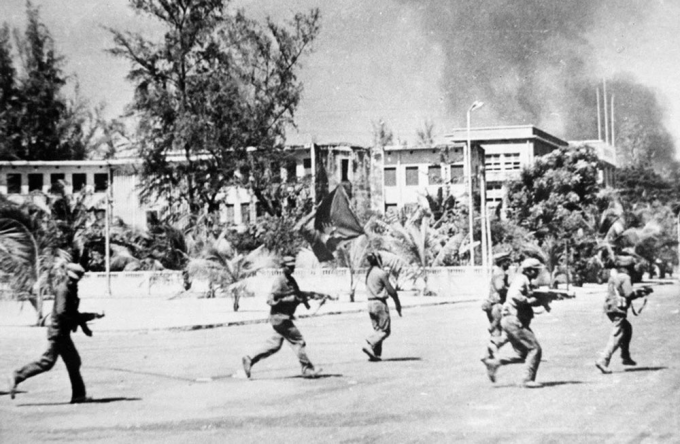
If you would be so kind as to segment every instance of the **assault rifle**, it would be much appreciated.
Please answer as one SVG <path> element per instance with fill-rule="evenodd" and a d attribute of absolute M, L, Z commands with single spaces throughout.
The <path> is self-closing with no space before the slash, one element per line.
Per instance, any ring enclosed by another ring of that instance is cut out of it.
<path fill-rule="evenodd" d="M 103 318 L 105 316 L 104 312 L 100 313 L 91 313 L 88 312 L 84 313 L 78 313 L 78 323 L 73 327 L 72 331 L 76 332 L 79 325 L 82 331 L 82 332 L 88 336 L 92 336 L 92 331 L 88 328 L 87 322 L 97 319 Z"/>
<path fill-rule="evenodd" d="M 300 291 L 296 294 L 296 298 L 309 310 L 310 306 L 308 301 L 311 299 L 315 300 L 319 300 L 319 308 L 323 305 L 329 300 L 337 300 L 337 297 L 333 297 L 327 294 L 310 291 Z"/>
<path fill-rule="evenodd" d="M 569 299 L 575 297 L 575 293 L 572 291 L 554 289 L 542 288 L 538 288 L 533 290 L 532 296 L 538 300 L 537 305 L 543 306 L 547 312 L 551 312 L 550 303 L 555 300 Z"/>
<path fill-rule="evenodd" d="M 634 290 L 634 291 L 630 298 L 631 300 L 640 298 L 645 297 L 654 292 L 652 287 L 647 285 L 643 285 Z"/>

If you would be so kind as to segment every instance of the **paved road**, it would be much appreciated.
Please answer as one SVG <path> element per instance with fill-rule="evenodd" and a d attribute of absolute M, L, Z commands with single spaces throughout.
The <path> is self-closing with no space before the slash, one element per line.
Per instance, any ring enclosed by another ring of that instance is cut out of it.
<path fill-rule="evenodd" d="M 680 442 L 680 287 L 676 284 L 659 286 L 641 316 L 632 319 L 634 330 L 632 353 L 639 366 L 625 369 L 615 360 L 612 375 L 601 375 L 592 364 L 608 338 L 609 324 L 600 311 L 603 294 L 593 294 L 555 303 L 552 313 L 539 315 L 532 325 L 545 351 L 537 379 L 545 385 L 539 389 L 519 389 L 515 384 L 521 379 L 522 365 L 502 367 L 496 385 L 488 382 L 480 359 L 486 339 L 485 320 L 478 303 L 409 308 L 393 322 L 393 336 L 385 343 L 384 363 L 368 363 L 360 348 L 371 327 L 366 312 L 302 319 L 298 323 L 307 340 L 311 359 L 325 370 L 323 379 L 301 380 L 295 358 L 286 346 L 277 354 L 255 365 L 251 381 L 231 377 L 240 369 L 240 357 L 258 346 L 269 334 L 269 326 L 262 324 L 194 331 L 96 332 L 91 340 L 80 334 L 75 338 L 84 362 L 83 374 L 95 404 L 69 405 L 69 382 L 63 364 L 20 385 L 22 391 L 14 402 L 0 390 L 0 443 L 28 442 L 149 443 L 223 442 L 235 443 L 342 442 L 400 443 L 405 442 L 565 442 Z M 0 371 L 7 375 L 9 370 L 40 355 L 45 340 L 42 328 L 2 328 Z"/>

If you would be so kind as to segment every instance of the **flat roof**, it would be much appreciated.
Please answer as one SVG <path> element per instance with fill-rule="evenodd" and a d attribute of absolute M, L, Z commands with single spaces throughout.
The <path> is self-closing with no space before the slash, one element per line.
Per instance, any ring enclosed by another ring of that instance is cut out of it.
<path fill-rule="evenodd" d="M 519 139 L 537 139 L 546 141 L 548 143 L 559 146 L 568 146 L 567 142 L 544 131 L 532 125 L 520 125 L 518 126 L 505 126 L 483 127 L 470 128 L 470 138 L 476 142 L 493 141 L 499 141 Z M 467 141 L 468 132 L 467 128 L 456 128 L 442 137 L 445 139 L 449 139 L 455 142 L 463 142 Z"/>

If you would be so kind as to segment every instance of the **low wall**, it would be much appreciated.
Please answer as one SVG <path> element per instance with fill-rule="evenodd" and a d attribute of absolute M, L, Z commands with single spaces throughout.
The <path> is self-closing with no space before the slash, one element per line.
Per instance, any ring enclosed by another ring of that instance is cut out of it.
<path fill-rule="evenodd" d="M 124 272 L 110 273 L 111 296 L 121 298 L 168 297 L 181 294 L 184 290 L 181 272 L 177 271 L 150 272 Z M 441 267 L 427 270 L 427 287 L 441 296 L 455 297 L 459 295 L 468 297 L 478 295 L 482 297 L 488 290 L 488 278 L 481 267 Z M 346 267 L 336 269 L 298 269 L 293 273 L 301 288 L 336 295 L 342 297 L 350 293 L 351 283 L 350 271 Z M 108 281 L 106 273 L 90 273 L 85 274 L 79 285 L 80 297 L 108 297 Z M 256 295 L 266 295 L 271 288 L 274 277 L 280 274 L 281 270 L 266 270 L 247 280 L 247 288 Z M 365 294 L 365 287 L 364 283 L 366 270 L 360 270 L 355 273 L 356 289 L 357 295 Z M 402 290 L 409 291 L 419 291 L 424 287 L 424 281 L 420 279 L 415 282 L 407 282 Z M 192 283 L 191 292 L 199 294 L 208 290 L 207 282 L 199 280 Z"/>

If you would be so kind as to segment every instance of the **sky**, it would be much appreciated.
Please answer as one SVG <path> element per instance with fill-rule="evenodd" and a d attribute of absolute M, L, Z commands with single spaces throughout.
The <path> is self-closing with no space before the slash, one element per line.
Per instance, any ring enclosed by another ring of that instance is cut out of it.
<path fill-rule="evenodd" d="M 398 141 L 414 144 L 417 131 L 431 121 L 436 136 L 466 125 L 466 111 L 475 99 L 486 104 L 472 114 L 472 126 L 533 124 L 566 140 L 597 138 L 595 89 L 605 78 L 613 84 L 620 77 L 654 95 L 660 112 L 659 120 L 680 147 L 680 84 L 677 73 L 680 66 L 680 2 L 675 0 L 569 0 L 549 2 L 538 0 L 381 0 L 374 2 L 362 0 L 234 0 L 234 5 L 244 8 L 248 15 L 260 19 L 270 15 L 276 22 L 290 19 L 296 13 L 318 6 L 322 15 L 321 32 L 310 55 L 304 59 L 300 74 L 305 90 L 296 116 L 297 128 L 288 132 L 288 143 L 331 143 L 372 144 L 372 124 L 384 120 Z M 124 0 L 33 0 L 55 41 L 57 51 L 66 57 L 65 72 L 79 80 L 82 94 L 93 103 L 105 103 L 108 118 L 119 116 L 132 98 L 133 87 L 125 78 L 130 66 L 103 51 L 112 46 L 112 37 L 105 27 L 134 31 L 153 31 L 157 25 L 136 15 Z M 23 30 L 26 16 L 24 0 L 1 0 L 0 21 Z"/>

